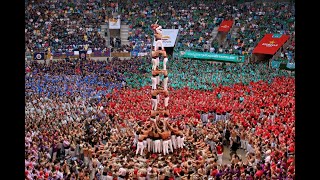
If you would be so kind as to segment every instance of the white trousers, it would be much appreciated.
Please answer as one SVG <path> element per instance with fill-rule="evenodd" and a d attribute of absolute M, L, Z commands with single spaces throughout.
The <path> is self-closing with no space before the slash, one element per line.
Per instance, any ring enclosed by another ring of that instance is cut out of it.
<path fill-rule="evenodd" d="M 177 149 L 177 142 L 176 135 L 172 135 L 171 137 L 171 141 L 174 149 Z"/>
<path fill-rule="evenodd" d="M 113 180 L 113 177 L 112 176 L 108 176 L 107 174 L 106 178 L 107 176 L 107 180 Z"/>
<path fill-rule="evenodd" d="M 154 90 L 158 88 L 156 88 L 157 82 L 157 78 L 155 77 L 151 77 L 152 83 L 152 89 L 154 89 Z"/>
<path fill-rule="evenodd" d="M 169 154 L 168 148 L 169 140 L 163 140 L 163 153 L 164 155 Z"/>
<path fill-rule="evenodd" d="M 153 143 L 152 139 L 148 138 L 147 139 L 147 144 L 148 152 L 150 152 L 153 148 Z"/>
<path fill-rule="evenodd" d="M 143 142 L 139 142 L 137 143 L 137 147 L 136 154 L 138 154 L 140 152 L 141 157 L 143 154 L 144 147 Z"/>
<path fill-rule="evenodd" d="M 159 140 L 155 140 L 154 143 L 154 152 L 156 153 L 160 153 L 161 151 L 161 143 L 160 138 Z"/>
<path fill-rule="evenodd" d="M 143 140 L 143 143 L 145 149 L 147 146 L 147 140 Z"/>
<path fill-rule="evenodd" d="M 170 138 L 168 141 L 168 147 L 169 147 L 171 152 L 173 152 L 174 151 L 173 146 L 172 140 Z"/>
<path fill-rule="evenodd" d="M 167 107 L 168 105 L 169 97 L 170 96 L 164 98 L 164 106 Z"/>
<path fill-rule="evenodd" d="M 152 105 L 152 110 L 157 110 L 158 100 L 157 99 L 153 99 L 152 97 L 151 101 Z"/>
<path fill-rule="evenodd" d="M 241 139 L 240 140 L 241 145 L 240 148 L 245 149 L 246 148 L 245 143 L 245 141 Z"/>
<path fill-rule="evenodd" d="M 248 140 L 244 140 L 244 149 L 247 150 L 247 148 Z"/>
<path fill-rule="evenodd" d="M 160 83 L 160 75 L 157 75 L 156 78 L 156 84 L 159 85 Z"/>
<path fill-rule="evenodd" d="M 64 149 L 65 153 L 65 156 L 68 156 L 70 151 L 70 147 L 69 149 Z"/>
<path fill-rule="evenodd" d="M 85 166 L 88 166 L 89 162 L 89 157 L 85 156 L 84 158 L 84 162 Z"/>
<path fill-rule="evenodd" d="M 177 139 L 177 144 L 178 148 L 183 148 L 184 144 L 184 137 L 182 137 L 178 136 Z"/>
<path fill-rule="evenodd" d="M 156 60 L 157 62 L 156 58 L 152 58 L 152 70 L 156 70 L 157 63 Z"/>
<path fill-rule="evenodd" d="M 159 66 L 160 60 L 158 56 L 156 59 L 156 68 L 157 66 L 159 70 Z"/>
<path fill-rule="evenodd" d="M 219 159 L 217 161 L 221 166 L 222 162 L 223 153 L 219 154 L 217 154 L 217 158 Z"/>
<path fill-rule="evenodd" d="M 56 160 L 57 152 L 53 152 L 52 159 L 52 161 L 55 161 Z"/>
<path fill-rule="evenodd" d="M 167 90 L 168 81 L 168 77 L 166 77 L 165 79 L 164 77 L 163 84 L 163 89 L 166 90 Z"/>
<path fill-rule="evenodd" d="M 168 58 L 164 58 L 163 63 L 163 70 L 166 70 L 166 64 L 168 60 Z"/>

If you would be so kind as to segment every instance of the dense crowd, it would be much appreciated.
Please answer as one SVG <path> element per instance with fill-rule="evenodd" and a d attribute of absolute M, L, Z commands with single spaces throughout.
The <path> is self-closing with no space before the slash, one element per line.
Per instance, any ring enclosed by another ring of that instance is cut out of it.
<path fill-rule="evenodd" d="M 168 75 L 169 79 L 169 86 L 175 89 L 186 87 L 194 89 L 210 90 L 216 86 L 223 85 L 231 86 L 236 83 L 242 83 L 247 85 L 251 82 L 256 82 L 261 80 L 269 82 L 276 76 L 294 76 L 294 73 L 290 73 L 286 71 L 282 71 L 268 68 L 269 64 L 246 64 L 242 65 L 234 64 L 214 63 L 207 61 L 202 61 L 186 59 L 181 60 L 176 58 L 169 57 L 169 61 L 167 63 L 167 67 L 169 67 L 169 71 Z M 150 78 L 143 73 L 138 74 L 134 73 L 127 72 L 125 73 L 128 77 L 125 82 L 132 87 L 137 88 L 151 84 Z M 150 61 L 146 61 L 142 66 L 147 72 L 151 72 Z M 160 65 L 164 62 L 160 61 Z"/>
<path fill-rule="evenodd" d="M 152 32 L 150 25 L 156 21 L 165 29 L 179 29 L 179 36 L 176 46 L 175 51 L 185 50 L 188 49 L 192 50 L 245 55 L 250 54 L 257 43 L 266 33 L 294 34 L 295 22 L 295 16 L 294 5 L 287 3 L 269 3 L 265 2 L 241 3 L 237 3 L 217 1 L 208 1 L 204 0 L 199 2 L 197 1 L 173 2 L 163 3 L 160 1 L 139 1 L 131 3 L 131 1 L 125 1 L 118 5 L 122 23 L 127 23 L 130 27 L 129 37 L 131 49 L 127 47 L 116 48 L 119 46 L 112 45 L 117 51 L 125 51 L 150 52 L 152 41 Z M 90 49 L 97 51 L 107 50 L 105 38 L 100 34 L 101 30 L 101 25 L 106 23 L 111 16 L 114 10 L 111 5 L 113 3 L 106 1 L 99 1 L 95 2 L 88 0 L 74 1 L 76 2 L 50 0 L 49 2 L 37 3 L 30 1 L 26 4 L 26 25 L 25 34 L 26 48 L 34 52 L 39 51 L 46 51 L 50 47 L 53 54 L 64 53 L 79 49 Z M 227 43 L 220 44 L 215 40 L 212 39 L 212 32 L 214 28 L 219 26 L 222 20 L 233 19 L 236 31 L 236 35 L 229 33 L 226 39 Z"/>
<path fill-rule="evenodd" d="M 31 1 L 27 1 L 25 11 L 25 37 L 26 49 L 35 52 L 44 52 L 48 50 L 48 47 L 51 47 L 51 53 L 60 53 L 71 52 L 76 49 L 86 49 L 90 48 L 93 50 L 101 50 L 106 49 L 106 42 L 102 35 L 100 35 L 101 29 L 101 24 L 106 23 L 107 22 L 107 18 L 111 16 L 111 12 L 109 3 L 103 3 L 100 1 L 85 0 L 75 1 L 66 1 L 50 0 L 48 1 L 37 2 Z"/>
<path fill-rule="evenodd" d="M 95 177 L 103 179 L 111 176 L 120 178 L 126 175 L 132 179 L 136 176 L 146 176 L 150 179 L 156 175 L 161 179 L 175 177 L 185 179 L 189 176 L 195 177 L 218 177 L 225 179 L 245 177 L 252 179 L 259 176 L 263 179 L 270 177 L 278 178 L 294 176 L 294 87 L 294 77 L 285 77 L 279 74 L 268 82 L 261 80 L 253 81 L 246 84 L 240 82 L 229 86 L 218 85 L 210 90 L 198 90 L 188 87 L 173 89 L 170 84 L 170 123 L 181 126 L 185 135 L 185 149 L 180 151 L 174 151 L 173 156 L 164 156 L 160 154 L 151 154 L 145 151 L 143 156 L 136 156 L 134 140 L 135 134 L 139 127 L 143 127 L 143 122 L 149 121 L 151 107 L 150 98 L 150 85 L 133 89 L 130 84 L 126 84 L 126 79 L 133 74 L 148 74 L 144 66 L 145 59 L 139 58 L 135 60 L 120 60 L 114 59 L 109 62 L 100 61 L 70 62 L 53 62 L 48 64 L 34 63 L 28 66 L 26 71 L 26 176 L 30 179 L 51 177 L 55 179 L 91 179 Z M 219 156 L 221 152 L 220 146 L 223 142 L 225 148 L 231 148 L 230 164 L 221 163 Z M 238 148 L 246 149 L 247 154 L 244 158 L 236 153 Z M 227 69 L 236 68 L 242 69 L 237 65 L 228 65 L 220 71 L 227 73 Z M 180 74 L 187 68 L 189 64 L 181 65 Z M 184 82 L 189 81 L 180 77 L 175 81 Z M 252 73 L 252 77 L 260 75 Z"/>
<path fill-rule="evenodd" d="M 131 5 L 128 0 L 120 4 L 120 8 L 122 12 L 121 17 L 123 21 L 130 25 L 131 30 L 129 39 L 137 50 L 146 51 L 150 51 L 152 41 L 150 25 L 156 21 L 165 29 L 179 29 L 179 36 L 175 51 L 185 50 L 187 49 L 201 51 L 212 51 L 218 53 L 225 53 L 242 55 L 246 55 L 250 54 L 255 46 L 266 33 L 274 33 L 294 35 L 295 22 L 295 16 L 294 5 L 287 3 L 270 3 L 264 2 L 242 3 L 237 3 L 217 1 L 195 1 L 173 2 L 163 3 L 160 1 L 139 1 Z M 231 36 L 231 31 L 226 38 L 227 43 L 219 44 L 217 40 L 213 40 L 211 34 L 214 28 L 219 26 L 222 20 L 234 19 L 234 24 L 236 35 Z"/>
<path fill-rule="evenodd" d="M 177 127 L 183 132 L 184 142 L 183 148 L 174 150 L 167 155 L 149 152 L 145 147 L 141 154 L 137 153 L 137 136 L 150 125 L 151 97 L 151 57 L 134 57 L 122 60 L 114 57 L 104 61 L 70 59 L 58 61 L 40 62 L 32 61 L 26 63 L 25 77 L 25 177 L 29 180 L 60 180 L 65 179 L 102 180 L 127 179 L 147 180 L 222 179 L 226 180 L 281 179 L 295 179 L 295 78 L 292 72 L 271 68 L 268 64 L 240 64 L 218 63 L 186 59 L 182 60 L 169 56 L 167 64 L 168 75 L 169 105 L 168 123 L 173 127 Z M 245 4 L 231 4 L 219 1 L 177 1 L 165 3 L 161 1 L 120 1 L 119 6 L 110 6 L 111 2 L 99 0 L 63 1 L 50 0 L 40 3 L 26 0 L 26 49 L 34 51 L 46 51 L 49 46 L 53 53 L 61 53 L 79 49 L 106 50 L 105 39 L 99 35 L 101 23 L 105 23 L 111 12 L 119 11 L 123 21 L 130 25 L 130 46 L 122 46 L 118 44 L 114 51 L 133 51 L 148 52 L 151 48 L 152 34 L 150 25 L 156 21 L 164 28 L 180 28 L 176 51 L 181 49 L 206 50 L 222 53 L 250 54 L 254 45 L 267 32 L 291 34 L 294 38 L 294 9 L 288 4 L 249 3 Z M 211 42 L 211 32 L 224 19 L 234 19 L 239 30 L 236 37 L 230 37 L 227 48 L 218 46 L 215 41 Z M 287 48 L 281 50 L 280 58 L 294 63 L 295 40 Z M 159 108 L 164 104 L 160 99 Z M 160 115 L 161 120 L 167 117 Z"/>

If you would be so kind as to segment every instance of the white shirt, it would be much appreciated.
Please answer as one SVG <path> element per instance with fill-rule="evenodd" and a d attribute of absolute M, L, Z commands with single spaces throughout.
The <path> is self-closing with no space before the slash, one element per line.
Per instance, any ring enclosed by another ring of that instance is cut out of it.
<path fill-rule="evenodd" d="M 127 170 L 121 167 L 119 170 L 119 174 L 122 176 L 125 176 L 127 171 Z"/>

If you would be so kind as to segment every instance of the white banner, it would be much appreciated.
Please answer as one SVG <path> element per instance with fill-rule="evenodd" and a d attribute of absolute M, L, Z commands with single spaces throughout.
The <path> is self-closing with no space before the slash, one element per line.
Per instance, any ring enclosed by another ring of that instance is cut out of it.
<path fill-rule="evenodd" d="M 175 43 L 178 33 L 179 30 L 177 29 L 162 29 L 162 36 L 163 46 L 166 47 L 174 47 Z M 154 39 L 153 46 L 155 46 L 155 41 Z"/>
<path fill-rule="evenodd" d="M 109 29 L 120 29 L 120 15 L 116 18 L 109 18 Z"/>

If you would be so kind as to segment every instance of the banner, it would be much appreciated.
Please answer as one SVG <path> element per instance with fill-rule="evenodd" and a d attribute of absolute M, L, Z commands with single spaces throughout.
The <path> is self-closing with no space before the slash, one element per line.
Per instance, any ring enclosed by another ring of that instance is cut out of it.
<path fill-rule="evenodd" d="M 162 29 L 163 35 L 162 33 L 162 38 L 163 46 L 166 47 L 174 47 L 175 43 L 178 33 L 179 30 L 177 29 Z M 153 46 L 155 46 L 155 38 L 153 41 Z"/>
<path fill-rule="evenodd" d="M 277 52 L 279 48 L 283 46 L 284 43 L 288 40 L 290 36 L 289 35 L 275 34 L 266 34 L 261 40 L 255 48 L 252 53 L 255 54 L 268 54 L 273 55 Z"/>
<path fill-rule="evenodd" d="M 116 17 L 118 18 L 109 18 L 109 29 L 120 29 L 120 23 L 121 25 L 120 20 L 120 16 Z"/>
<path fill-rule="evenodd" d="M 229 32 L 231 28 L 233 25 L 233 20 L 225 20 L 223 21 L 222 21 L 218 29 L 218 31 L 223 32 Z"/>
<path fill-rule="evenodd" d="M 34 53 L 34 60 L 44 60 L 45 56 L 44 58 L 45 54 L 46 53 Z"/>
<path fill-rule="evenodd" d="M 241 56 L 229 54 L 221 54 L 206 52 L 187 51 L 186 52 L 181 51 L 180 53 L 180 57 L 185 58 L 205 60 L 220 61 L 233 62 L 240 63 L 244 62 L 245 58 L 244 56 Z"/>
<path fill-rule="evenodd" d="M 84 60 L 86 60 L 86 56 L 87 52 L 85 51 L 79 51 L 79 59 Z"/>

